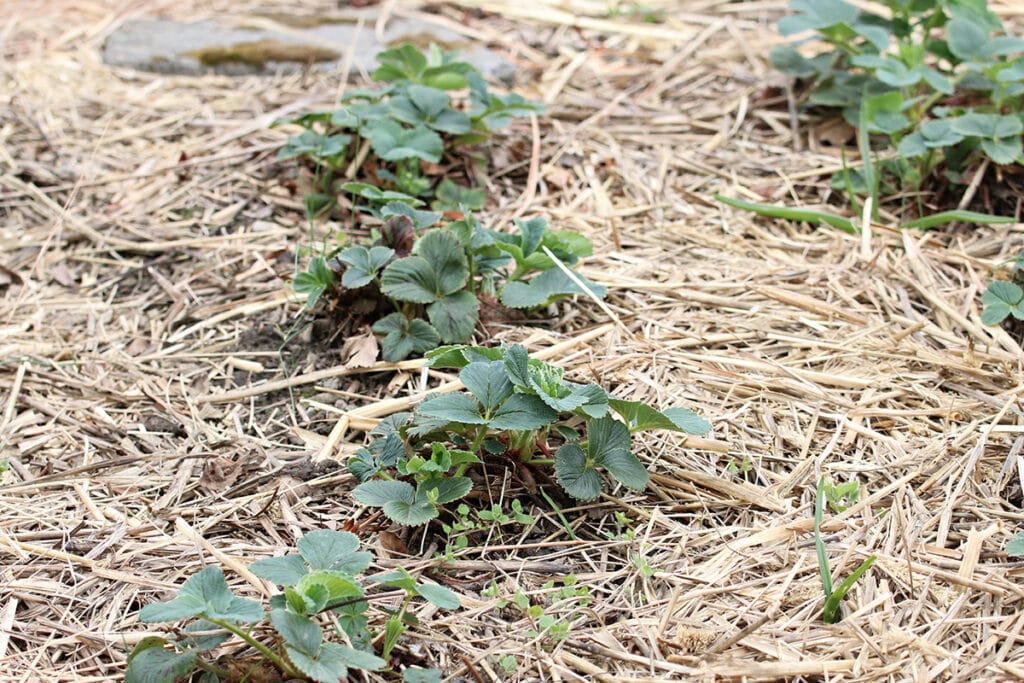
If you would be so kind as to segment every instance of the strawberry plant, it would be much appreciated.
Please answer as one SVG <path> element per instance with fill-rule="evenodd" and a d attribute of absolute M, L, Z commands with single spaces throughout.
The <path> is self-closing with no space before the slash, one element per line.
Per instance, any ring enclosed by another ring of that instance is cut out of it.
<path fill-rule="evenodd" d="M 385 85 L 378 89 L 349 89 L 337 109 L 308 112 L 275 125 L 292 124 L 304 128 L 301 132 L 288 138 L 277 158 L 304 163 L 314 168 L 315 185 L 305 198 L 308 213 L 313 215 L 336 206 L 345 176 L 352 179 L 359 165 L 371 184 L 402 195 L 401 200 L 436 197 L 436 206 L 457 210 L 461 203 L 470 208 L 482 206 L 482 192 L 457 185 L 448 178 L 435 187 L 435 180 L 423 174 L 422 163 L 438 164 L 446 156 L 454 156 L 456 149 L 486 141 L 493 132 L 507 126 L 513 118 L 540 111 L 542 106 L 528 102 L 517 94 L 499 95 L 491 92 L 479 71 L 453 54 L 432 46 L 426 55 L 409 44 L 378 53 L 378 67 L 371 76 Z M 453 98 L 454 92 L 465 93 Z"/>
<path fill-rule="evenodd" d="M 659 411 L 643 403 L 617 399 L 595 384 L 579 384 L 565 379 L 561 369 L 530 357 L 520 344 L 503 348 L 448 346 L 427 353 L 429 367 L 458 369 L 466 391 L 429 396 L 412 413 L 393 416 L 374 429 L 374 440 L 347 462 L 350 470 L 361 482 L 352 493 L 364 505 L 381 508 L 388 518 L 406 525 L 422 525 L 437 516 L 441 506 L 464 498 L 474 486 L 466 471 L 489 459 L 531 467 L 551 468 L 558 483 L 573 499 L 590 500 L 601 495 L 603 474 L 633 490 L 644 490 L 649 480 L 647 470 L 631 450 L 631 435 L 644 430 L 658 429 L 705 435 L 711 425 L 688 409 L 680 407 Z"/>
<path fill-rule="evenodd" d="M 508 234 L 485 228 L 472 214 L 425 231 L 442 218 L 440 214 L 417 210 L 406 203 L 393 201 L 376 209 L 384 221 L 372 243 L 339 249 L 311 260 L 306 270 L 296 276 L 294 290 L 306 297 L 306 307 L 313 308 L 322 300 L 361 296 L 376 319 L 371 329 L 382 337 L 382 357 L 389 361 L 398 361 L 414 353 L 421 354 L 441 344 L 468 342 L 479 320 L 480 298 L 497 298 L 505 307 L 533 310 L 577 293 L 603 298 L 607 290 L 576 273 L 570 276 L 564 270 L 592 252 L 592 245 L 585 237 L 570 231 L 551 231 L 543 218 L 514 222 L 518 233 Z"/>
<path fill-rule="evenodd" d="M 790 5 L 796 13 L 780 20 L 778 29 L 785 36 L 810 33 L 810 37 L 774 49 L 770 56 L 776 68 L 809 84 L 808 106 L 841 109 L 850 124 L 859 128 L 862 136 L 882 136 L 881 148 L 896 149 L 898 156 L 880 162 L 876 179 L 857 171 L 838 175 L 832 182 L 839 188 L 849 188 L 858 193 L 872 193 L 872 182 L 885 181 L 887 190 L 915 189 L 937 174 L 954 183 L 964 183 L 982 159 L 1001 166 L 1021 163 L 1024 103 L 1024 39 L 1006 35 L 998 17 L 987 9 L 984 0 L 882 0 L 888 12 L 881 15 L 841 0 L 791 0 Z M 832 49 L 807 57 L 796 48 L 806 41 L 824 42 Z M 862 144 L 862 156 L 870 156 Z"/>
<path fill-rule="evenodd" d="M 349 669 L 372 671 L 382 669 L 406 623 L 408 605 L 418 596 L 446 610 L 459 607 L 458 596 L 440 585 L 420 583 L 405 571 L 368 577 L 367 581 L 399 589 L 405 597 L 399 610 L 392 610 L 380 637 L 382 657 L 375 652 L 367 614 L 373 595 L 368 595 L 356 576 L 366 570 L 372 558 L 369 552 L 357 552 L 358 540 L 352 533 L 325 530 L 308 533 L 297 541 L 298 553 L 260 560 L 249 567 L 254 574 L 281 586 L 283 591 L 269 599 L 269 614 L 261 603 L 232 594 L 222 570 L 210 565 L 187 580 L 172 600 L 147 605 L 138 612 L 143 623 L 192 622 L 169 637 L 145 637 L 129 654 L 125 683 L 175 683 L 199 669 L 203 681 L 228 680 L 233 672 L 247 678 L 271 667 L 288 679 L 333 683 L 348 680 Z M 234 638 L 243 641 L 261 655 L 255 659 L 232 656 L 235 669 L 230 671 L 220 659 L 211 661 L 202 656 Z M 325 641 L 320 615 L 329 615 L 335 635 L 344 642 Z M 406 680 L 423 680 L 424 670 L 407 670 Z M 257 631 L 269 631 L 269 637 L 259 635 Z"/>
<path fill-rule="evenodd" d="M 997 325 L 1011 318 L 1024 322 L 1024 250 L 1010 261 L 1006 270 L 1007 279 L 1003 280 L 999 279 L 993 280 L 988 286 L 982 296 L 983 309 L 981 313 L 981 321 L 987 325 Z"/>

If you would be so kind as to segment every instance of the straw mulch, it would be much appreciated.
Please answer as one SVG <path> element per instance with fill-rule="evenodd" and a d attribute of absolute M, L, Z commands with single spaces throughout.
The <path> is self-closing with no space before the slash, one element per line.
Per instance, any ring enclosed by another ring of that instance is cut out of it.
<path fill-rule="evenodd" d="M 521 340 L 580 378 L 596 378 L 625 397 L 694 407 L 715 424 L 705 441 L 653 432 L 637 446 L 654 480 L 642 496 L 620 490 L 594 504 L 563 510 L 579 540 L 572 540 L 547 506 L 510 477 L 501 496 L 521 498 L 535 525 L 494 527 L 446 562 L 442 535 L 364 525 L 359 533 L 380 558 L 373 571 L 399 563 L 459 592 L 464 609 L 451 613 L 419 608 L 421 623 L 398 646 L 399 661 L 441 667 L 452 680 L 1004 680 L 1024 675 L 1022 566 L 1002 551 L 1021 524 L 1021 340 L 979 322 L 979 295 L 992 269 L 1023 246 L 1020 225 L 905 234 L 880 225 L 859 237 L 736 213 L 710 200 L 713 193 L 807 205 L 829 202 L 828 175 L 841 164 L 836 148 L 822 145 L 815 122 L 788 113 L 783 80 L 766 64 L 784 2 L 661 2 L 662 24 L 607 17 L 605 0 L 524 3 L 480 0 L 434 10 L 518 64 L 518 91 L 550 105 L 535 130 L 522 121 L 491 144 L 490 219 L 503 226 L 511 215 L 547 215 L 555 226 L 584 231 L 598 247 L 585 273 L 611 287 L 607 312 L 583 300 L 528 325 L 492 322 L 480 341 Z M 234 2 L 15 3 L 0 24 L 0 245 L 0 452 L 10 464 L 0 494 L 0 680 L 103 681 L 116 678 L 132 645 L 152 630 L 136 621 L 138 607 L 162 598 L 207 563 L 223 566 L 237 591 L 255 598 L 268 587 L 246 582 L 248 562 L 285 551 L 306 531 L 364 523 L 370 516 L 346 495 L 353 479 L 335 462 L 360 445 L 365 427 L 422 388 L 417 364 L 346 369 L 337 347 L 306 331 L 278 349 L 301 315 L 286 282 L 294 247 L 309 238 L 298 198 L 285 186 L 294 170 L 273 160 L 286 132 L 266 128 L 278 116 L 332 100 L 340 84 L 327 75 L 173 77 L 105 68 L 97 55 L 104 39 L 125 18 L 153 13 L 188 19 L 209 14 L 288 10 L 287 3 L 241 6 Z M 843 514 L 826 514 L 825 539 L 836 575 L 845 576 L 870 554 L 879 560 L 849 595 L 842 623 L 826 626 L 812 534 L 814 488 L 819 475 L 862 484 L 862 498 Z M 519 591 L 570 625 L 563 640 L 533 637 L 523 611 L 496 605 Z M 552 599 L 570 572 L 589 588 L 590 598 Z M 395 554 L 397 536 L 412 556 Z"/>

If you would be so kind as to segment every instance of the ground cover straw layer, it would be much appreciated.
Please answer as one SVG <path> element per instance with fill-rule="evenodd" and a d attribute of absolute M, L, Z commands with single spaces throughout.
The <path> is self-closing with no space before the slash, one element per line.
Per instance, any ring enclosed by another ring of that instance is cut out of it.
<path fill-rule="evenodd" d="M 150 631 L 135 616 L 206 564 L 220 564 L 240 593 L 266 590 L 246 582 L 249 562 L 283 552 L 310 530 L 355 528 L 379 557 L 375 570 L 400 564 L 456 590 L 464 607 L 452 613 L 421 608 L 420 623 L 399 645 L 395 663 L 437 666 L 454 680 L 1006 680 L 1024 675 L 1022 566 L 1002 551 L 1021 524 L 1021 339 L 980 323 L 978 299 L 991 270 L 1022 247 L 1021 225 L 904 234 L 881 224 L 858 236 L 739 214 L 712 201 L 713 193 L 814 205 L 829 201 L 828 176 L 841 166 L 840 154 L 821 140 L 826 127 L 788 111 L 784 83 L 765 60 L 784 2 L 651 2 L 662 22 L 608 16 L 606 2 L 466 2 L 430 8 L 395 3 L 387 11 L 414 15 L 428 9 L 470 40 L 485 42 L 517 66 L 516 90 L 550 108 L 536 123 L 514 126 L 489 144 L 488 217 L 501 226 L 513 215 L 547 215 L 554 226 L 582 231 L 597 244 L 584 274 L 610 287 L 607 311 L 586 300 L 552 309 L 539 321 L 488 320 L 480 341 L 519 341 L 584 381 L 598 380 L 624 397 L 695 408 L 715 425 L 706 440 L 654 433 L 639 448 L 653 481 L 643 495 L 620 490 L 591 504 L 563 508 L 574 540 L 546 504 L 509 474 L 493 493 L 496 502 L 519 497 L 536 521 L 527 527 L 495 526 L 446 560 L 444 536 L 377 525 L 348 495 L 353 478 L 337 463 L 361 444 L 365 428 L 422 391 L 453 379 L 412 362 L 353 367 L 321 330 L 308 329 L 279 350 L 301 311 L 287 284 L 294 247 L 310 237 L 288 165 L 274 161 L 285 134 L 266 125 L 284 115 L 333 100 L 341 84 L 327 74 L 169 76 L 109 68 L 98 57 L 105 37 L 131 16 L 180 17 L 296 13 L 290 3 L 68 2 L 16 3 L 0 25 L 0 254 L 0 457 L 11 464 L 0 486 L 0 679 L 15 681 L 111 680 L 120 674 L 130 647 Z M 822 527 L 835 571 L 844 576 L 872 553 L 879 560 L 851 594 L 841 623 L 825 626 L 812 531 L 814 487 L 820 474 L 864 486 L 858 502 Z M 563 640 L 528 635 L 534 624 L 511 600 L 518 591 L 570 625 Z M 590 591 L 586 602 L 552 598 L 570 573 Z M 1020 10 L 995 5 L 1011 26 Z M 302 13 L 333 10 L 304 2 Z"/>

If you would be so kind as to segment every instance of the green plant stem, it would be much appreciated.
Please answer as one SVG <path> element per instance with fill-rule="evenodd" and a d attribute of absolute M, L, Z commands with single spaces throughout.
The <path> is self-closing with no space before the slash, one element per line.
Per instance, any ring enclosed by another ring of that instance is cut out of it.
<path fill-rule="evenodd" d="M 229 621 L 208 616 L 200 613 L 199 617 L 211 623 L 226 629 L 246 642 L 266 657 L 284 674 L 290 678 L 302 678 L 303 674 L 286 661 L 278 654 Z"/>
<path fill-rule="evenodd" d="M 549 466 L 554 465 L 555 460 L 550 458 L 528 458 L 530 459 L 521 460 L 522 463 L 526 465 Z"/>
<path fill-rule="evenodd" d="M 195 657 L 195 666 L 202 670 L 213 674 L 220 680 L 228 680 L 230 674 L 227 670 L 219 666 L 212 662 L 206 661 L 199 657 Z"/>

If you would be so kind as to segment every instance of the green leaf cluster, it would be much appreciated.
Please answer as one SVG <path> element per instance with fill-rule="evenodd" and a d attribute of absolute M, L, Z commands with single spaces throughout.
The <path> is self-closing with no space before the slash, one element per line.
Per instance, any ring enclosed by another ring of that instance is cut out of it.
<path fill-rule="evenodd" d="M 705 435 L 711 425 L 686 407 L 660 411 L 643 403 L 614 398 L 597 384 L 580 384 L 565 379 L 561 369 L 531 357 L 522 345 L 497 348 L 449 345 L 427 353 L 429 367 L 457 369 L 465 391 L 427 396 L 412 414 L 399 415 L 375 429 L 371 443 L 348 461 L 349 470 L 363 482 L 352 493 L 363 504 L 381 508 L 390 519 L 408 525 L 424 524 L 439 515 L 440 506 L 464 498 L 472 489 L 472 480 L 466 475 L 467 469 L 488 459 L 501 458 L 531 466 L 553 466 L 556 480 L 569 495 L 582 500 L 595 499 L 603 490 L 602 473 L 631 489 L 640 490 L 648 485 L 648 471 L 631 450 L 631 435 L 641 430 L 659 429 Z M 581 435 L 566 423 L 582 423 L 586 433 Z"/>
<path fill-rule="evenodd" d="M 806 101 L 809 106 L 841 109 L 850 124 L 861 129 L 861 133 L 884 137 L 880 147 L 897 149 L 900 157 L 882 162 L 877 170 L 891 189 L 917 189 L 931 174 L 941 171 L 954 183 L 964 182 L 965 172 L 986 157 L 996 164 L 1021 163 L 1024 126 L 1024 39 L 1005 34 L 999 18 L 988 9 L 984 0 L 882 0 L 887 13 L 870 12 L 844 0 L 791 0 L 792 15 L 780 20 L 778 27 L 783 36 L 801 36 L 796 42 L 774 48 L 769 56 L 776 68 L 810 84 Z M 859 193 L 870 192 L 873 179 L 860 173 L 839 174 L 832 182 L 838 188 L 848 187 Z M 832 49 L 806 57 L 799 46 L 812 40 L 827 43 Z"/>
<path fill-rule="evenodd" d="M 480 73 L 456 54 L 433 46 L 425 53 L 409 44 L 379 52 L 373 78 L 385 85 L 378 89 L 348 89 L 336 110 L 308 112 L 278 124 L 298 125 L 304 130 L 288 138 L 277 158 L 304 161 L 316 170 L 317 186 L 307 203 L 311 215 L 335 206 L 337 191 L 335 180 L 337 173 L 358 160 L 366 147 L 373 154 L 377 180 L 390 185 L 381 191 L 395 191 L 407 198 L 433 197 L 434 182 L 422 174 L 421 162 L 437 163 L 459 146 L 486 141 L 493 132 L 507 126 L 513 118 L 541 111 L 542 107 L 514 94 L 500 95 L 491 92 Z M 458 187 L 449 179 L 437 188 L 438 206 L 457 211 L 460 202 L 470 208 L 482 203 L 481 191 Z"/>
<path fill-rule="evenodd" d="M 983 306 L 981 317 L 982 322 L 987 325 L 997 325 L 1008 319 L 1024 320 L 1024 251 L 1022 251 L 1007 264 L 1008 280 L 993 280 L 987 287 L 981 298 Z"/>
<path fill-rule="evenodd" d="M 295 277 L 295 290 L 306 297 L 306 307 L 314 307 L 325 293 L 339 286 L 349 290 L 368 288 L 391 301 L 394 311 L 376 321 L 371 329 L 382 338 L 382 357 L 388 361 L 399 361 L 413 354 L 422 354 L 442 344 L 464 343 L 469 340 L 479 320 L 480 295 L 497 295 L 505 306 L 532 310 L 578 293 L 603 299 L 607 288 L 590 282 L 575 270 L 571 276 L 565 272 L 594 250 L 588 239 L 572 231 L 551 231 L 543 218 L 515 222 L 517 233 L 509 234 L 483 227 L 472 213 L 454 221 L 442 221 L 441 214 L 420 210 L 403 200 L 381 201 L 377 211 L 384 222 L 372 244 L 350 246 L 325 257 L 314 257 L 306 270 Z M 362 185 L 351 188 L 375 200 L 378 189 Z"/>
<path fill-rule="evenodd" d="M 249 568 L 256 575 L 281 586 L 282 592 L 269 599 L 269 613 L 256 601 L 233 595 L 221 570 L 213 565 L 188 578 L 171 601 L 147 605 L 139 611 L 140 622 L 161 623 L 195 619 L 176 636 L 144 638 L 129 655 L 125 683 L 174 683 L 200 668 L 211 681 L 226 676 L 217 663 L 200 657 L 235 636 L 252 646 L 286 677 L 330 683 L 348 680 L 350 668 L 373 671 L 386 667 L 386 658 L 378 657 L 372 649 L 368 613 L 370 597 L 356 576 L 366 571 L 372 559 L 371 553 L 358 551 L 359 540 L 352 533 L 323 530 L 308 533 L 297 541 L 297 553 L 259 560 Z M 412 598 L 421 597 L 445 609 L 458 609 L 459 599 L 449 589 L 433 584 L 421 584 L 401 569 L 402 583 L 391 579 L 392 574 L 366 578 L 370 582 L 402 589 L 407 597 L 401 609 L 390 617 L 387 628 L 399 635 L 404 630 L 405 612 Z M 329 611 L 346 643 L 326 641 L 316 616 Z M 280 644 L 272 648 L 253 638 L 253 626 L 267 620 L 277 632 Z M 390 625 L 397 617 L 398 627 Z"/>

